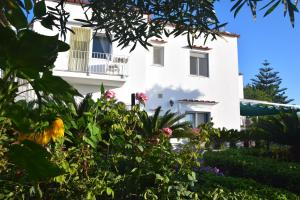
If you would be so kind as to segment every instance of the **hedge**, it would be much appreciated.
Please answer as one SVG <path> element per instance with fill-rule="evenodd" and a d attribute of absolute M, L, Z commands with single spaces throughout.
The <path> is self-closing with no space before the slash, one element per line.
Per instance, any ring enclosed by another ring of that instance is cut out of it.
<path fill-rule="evenodd" d="M 199 199 L 211 199 L 218 200 L 216 199 L 237 200 L 241 199 L 248 200 L 260 200 L 264 199 L 277 200 L 289 199 L 294 200 L 300 200 L 300 196 L 285 190 L 271 187 L 264 185 L 258 183 L 253 180 L 249 179 L 240 178 L 224 176 L 220 176 L 209 173 L 199 173 L 198 183 L 196 186 L 199 195 Z"/>
<path fill-rule="evenodd" d="M 271 186 L 283 188 L 296 193 L 300 195 L 300 164 L 298 163 L 287 162 L 277 161 L 273 159 L 269 158 L 265 158 L 242 154 L 235 150 L 225 150 L 227 151 L 212 152 L 210 151 L 205 153 L 204 156 L 205 164 L 211 166 L 219 167 L 224 174 L 239 177 L 251 178 L 261 183 L 270 185 Z"/>

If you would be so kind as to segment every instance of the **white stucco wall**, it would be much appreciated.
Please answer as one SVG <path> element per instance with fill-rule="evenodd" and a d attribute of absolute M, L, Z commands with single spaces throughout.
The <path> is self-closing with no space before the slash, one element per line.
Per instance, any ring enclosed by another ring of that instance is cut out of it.
<path fill-rule="evenodd" d="M 195 45 L 199 46 L 206 46 L 212 49 L 207 51 L 193 50 L 186 48 L 187 44 L 186 36 L 180 36 L 176 38 L 163 38 L 167 42 L 159 45 L 164 47 L 164 66 L 157 66 L 153 65 L 153 48 L 150 47 L 148 51 L 138 44 L 136 48 L 133 52 L 129 53 L 130 46 L 122 50 L 118 48 L 116 43 L 113 44 L 113 54 L 129 55 L 128 70 L 128 76 L 124 82 L 119 87 L 106 86 L 107 89 L 113 89 L 116 93 L 118 99 L 129 105 L 131 101 L 131 93 L 144 92 L 150 97 L 145 109 L 150 110 L 154 109 L 158 106 L 162 106 L 164 111 L 171 109 L 176 112 L 184 113 L 187 111 L 202 111 L 211 112 L 211 116 L 216 127 L 222 127 L 240 129 L 240 108 L 239 104 L 240 94 L 240 83 L 241 79 L 238 72 L 238 64 L 237 37 L 225 36 L 214 41 L 207 40 L 207 43 L 204 45 L 202 39 L 197 40 Z M 209 77 L 190 76 L 190 54 L 192 51 L 197 52 L 204 52 L 209 54 Z M 72 19 L 82 18 L 82 8 L 74 4 L 68 4 L 66 8 L 71 12 L 69 27 L 81 25 L 76 23 Z M 68 70 L 68 52 L 60 54 L 55 64 L 55 70 Z M 214 105 L 194 104 L 178 104 L 177 100 L 181 99 L 193 99 L 214 101 L 218 103 Z M 97 90 L 97 87 L 87 84 L 79 84 L 72 84 L 83 94 Z M 55 32 L 44 29 L 37 22 L 33 27 L 38 32 L 52 36 Z M 169 103 L 170 100 L 174 100 L 175 104 L 172 108 Z M 70 33 L 67 33 L 66 42 L 70 41 Z M 48 5 L 56 5 L 52 2 L 48 2 Z M 163 98 L 158 98 L 158 94 L 162 94 Z M 99 85 L 101 84 L 101 80 L 99 80 Z"/>
<path fill-rule="evenodd" d="M 244 79 L 243 74 L 239 74 L 239 97 L 240 99 L 244 99 Z"/>

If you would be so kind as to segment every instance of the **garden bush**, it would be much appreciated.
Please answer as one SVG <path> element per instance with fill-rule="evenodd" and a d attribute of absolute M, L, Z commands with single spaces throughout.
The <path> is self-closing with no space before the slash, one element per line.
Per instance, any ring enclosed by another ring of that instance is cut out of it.
<path fill-rule="evenodd" d="M 227 175 L 237 176 L 240 177 L 251 178 L 259 182 L 270 185 L 276 187 L 284 188 L 288 190 L 300 194 L 300 185 L 298 184 L 300 180 L 300 164 L 296 163 L 282 162 L 269 158 L 264 158 L 258 157 L 242 154 L 236 150 L 225 150 L 227 151 L 211 152 L 206 152 L 204 155 L 205 164 L 211 166 L 215 166 L 219 168 Z"/>
<path fill-rule="evenodd" d="M 210 173 L 200 173 L 198 182 L 196 186 L 198 192 L 201 199 L 220 199 L 235 200 L 239 199 L 252 200 L 260 200 L 264 199 L 264 200 L 268 199 L 273 200 L 296 200 L 300 199 L 300 196 L 290 192 L 280 189 L 266 186 L 249 179 L 240 178 L 224 176 L 217 175 Z"/>
<path fill-rule="evenodd" d="M 60 110 L 60 118 L 64 120 L 65 135 L 62 137 L 42 143 L 28 136 L 24 142 L 20 141 L 19 133 L 8 135 L 6 130 L 1 128 L 1 134 L 9 137 L 11 142 L 7 141 L 3 145 L 9 149 L 8 153 L 4 152 L 9 164 L 4 163 L 5 170 L 1 171 L 1 183 L 6 183 L 4 187 L 0 189 L 0 194 L 5 197 L 17 198 L 70 199 L 170 199 L 184 198 L 191 199 L 197 199 L 197 193 L 192 190 L 197 178 L 193 169 L 200 166 L 198 152 L 200 148 L 199 142 L 191 140 L 190 145 L 183 146 L 182 150 L 178 152 L 173 151 L 169 139 L 174 134 L 184 130 L 187 124 L 178 125 L 177 120 L 181 119 L 169 112 L 161 116 L 157 113 L 157 119 L 153 121 L 153 116 L 149 116 L 141 108 L 145 102 L 141 102 L 128 110 L 125 104 L 116 100 L 114 96 L 107 95 L 113 91 L 104 91 L 103 86 L 101 90 L 102 97 L 96 101 L 92 101 L 91 96 L 86 97 L 79 106 Z M 36 134 L 40 137 L 46 137 L 46 133 L 56 131 L 51 126 L 44 129 L 43 134 Z M 39 168 L 39 163 L 48 168 Z M 5 127 L 13 129 L 8 123 Z M 155 129 L 146 129 L 145 125 Z M 34 154 L 25 154 L 36 151 Z M 145 134 L 143 130 L 148 130 Z"/>
<path fill-rule="evenodd" d="M 293 157 L 290 152 L 290 147 L 285 145 L 280 145 L 272 144 L 269 149 L 260 147 L 250 148 L 241 148 L 235 151 L 239 152 L 241 154 L 259 157 L 263 157 L 270 158 L 280 161 L 284 161 L 293 162 Z"/>
<path fill-rule="evenodd" d="M 290 146 L 289 152 L 291 153 L 292 159 L 296 161 L 300 161 L 300 120 L 296 110 L 292 110 L 288 113 L 283 112 L 277 115 L 270 116 L 264 117 L 259 117 L 257 120 L 255 119 L 248 129 L 244 131 L 244 135 L 248 135 L 250 140 L 255 140 L 258 146 L 266 146 L 269 150 L 272 143 Z"/>

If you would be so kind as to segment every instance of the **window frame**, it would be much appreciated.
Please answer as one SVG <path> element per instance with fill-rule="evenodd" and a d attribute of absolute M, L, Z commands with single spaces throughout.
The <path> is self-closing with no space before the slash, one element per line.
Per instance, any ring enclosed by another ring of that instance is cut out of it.
<path fill-rule="evenodd" d="M 192 51 L 191 53 L 190 51 L 189 62 L 189 75 L 195 77 L 200 77 L 209 78 L 210 76 L 210 72 L 209 57 L 209 53 L 202 52 L 198 52 Z M 203 58 L 202 56 L 204 55 L 206 60 L 207 60 L 207 75 L 204 75 L 200 74 L 200 70 L 199 59 Z M 191 57 L 197 58 L 196 74 L 191 74 Z"/>
<path fill-rule="evenodd" d="M 207 114 L 207 121 L 203 123 L 209 123 L 211 120 L 211 112 L 201 111 L 187 111 L 186 110 L 185 115 L 190 114 L 194 115 L 193 119 L 196 121 L 192 122 L 192 127 L 195 128 L 196 128 L 200 125 L 202 124 L 198 124 L 198 114 Z"/>
<path fill-rule="evenodd" d="M 107 39 L 108 40 L 105 34 L 103 33 L 99 33 L 93 32 L 92 38 L 91 40 L 90 51 L 92 55 L 90 56 L 93 57 L 93 53 L 98 53 L 96 52 L 93 51 L 94 45 L 94 38 L 97 37 L 103 37 Z M 108 53 L 103 53 L 106 54 L 111 54 L 112 56 L 113 52 L 113 44 L 110 40 L 110 52 Z M 98 52 L 101 53 L 103 52 Z"/>
<path fill-rule="evenodd" d="M 152 65 L 155 66 L 164 67 L 165 65 L 165 48 L 164 46 L 160 46 L 156 45 L 157 46 L 153 46 L 152 51 L 153 51 L 152 54 Z M 155 49 L 162 49 L 162 56 L 163 56 L 162 60 L 162 64 L 160 63 L 155 63 L 155 54 L 154 56 Z"/>

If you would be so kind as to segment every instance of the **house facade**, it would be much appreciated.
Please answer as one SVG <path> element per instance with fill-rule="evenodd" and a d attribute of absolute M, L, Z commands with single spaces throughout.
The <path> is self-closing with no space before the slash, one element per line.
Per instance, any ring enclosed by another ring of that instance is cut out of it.
<path fill-rule="evenodd" d="M 141 46 L 137 45 L 134 51 L 130 53 L 131 46 L 123 49 L 117 47 L 117 43 L 112 43 L 101 33 L 96 33 L 91 29 L 82 27 L 75 19 L 84 18 L 81 6 L 75 3 L 67 3 L 66 8 L 70 13 L 68 25 L 75 33 L 68 32 L 66 36 L 66 42 L 70 44 L 70 50 L 59 54 L 53 70 L 54 75 L 60 76 L 76 88 L 81 94 L 94 93 L 95 97 L 99 96 L 99 87 L 102 83 L 106 89 L 112 89 L 116 94 L 118 100 L 130 106 L 132 93 L 143 92 L 149 97 L 145 107 L 146 111 L 153 112 L 156 107 L 161 106 L 163 111 L 171 110 L 175 112 L 186 114 L 186 119 L 192 122 L 195 127 L 204 122 L 212 121 L 216 127 L 222 127 L 240 129 L 240 83 L 242 79 L 238 71 L 238 35 L 225 33 L 217 40 L 204 42 L 201 38 L 195 41 L 195 45 L 192 49 L 188 47 L 186 36 L 182 36 L 159 39 L 153 38 L 150 42 L 153 46 L 146 50 Z M 56 35 L 57 31 L 52 31 L 44 28 L 36 22 L 33 27 L 36 32 L 48 35 Z M 55 6 L 56 2 L 48 0 L 46 5 Z"/>

